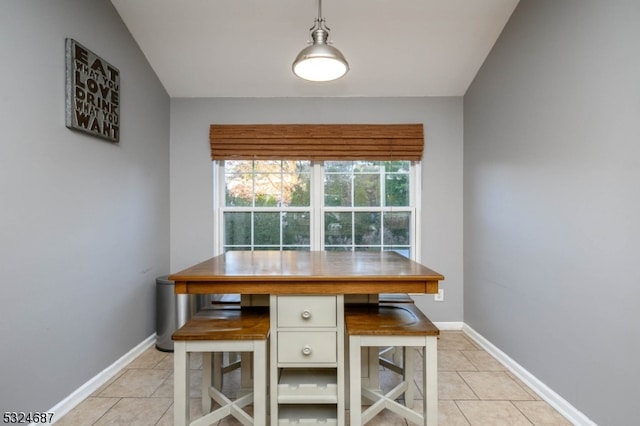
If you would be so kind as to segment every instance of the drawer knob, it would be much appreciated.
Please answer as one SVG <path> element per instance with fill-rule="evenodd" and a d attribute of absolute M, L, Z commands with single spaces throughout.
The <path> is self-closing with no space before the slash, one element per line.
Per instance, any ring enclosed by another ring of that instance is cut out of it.
<path fill-rule="evenodd" d="M 311 347 L 309 345 L 305 345 L 302 349 L 302 354 L 306 356 L 307 356 L 311 355 L 312 351 Z"/>
<path fill-rule="evenodd" d="M 306 320 L 311 318 L 311 311 L 308 309 L 304 309 L 301 314 L 302 318 Z"/>

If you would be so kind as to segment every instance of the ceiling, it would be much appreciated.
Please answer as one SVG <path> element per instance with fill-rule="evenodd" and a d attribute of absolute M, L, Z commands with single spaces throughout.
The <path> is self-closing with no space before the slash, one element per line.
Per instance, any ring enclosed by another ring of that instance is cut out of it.
<path fill-rule="evenodd" d="M 463 96 L 517 4 L 519 0 L 323 0 L 322 11 L 330 30 L 330 40 L 347 58 L 351 69 L 345 77 L 332 82 L 307 82 L 293 75 L 291 65 L 296 55 L 305 47 L 318 10 L 317 0 L 110 0 L 113 4 L 171 97 L 373 97 L 406 96 Z"/>

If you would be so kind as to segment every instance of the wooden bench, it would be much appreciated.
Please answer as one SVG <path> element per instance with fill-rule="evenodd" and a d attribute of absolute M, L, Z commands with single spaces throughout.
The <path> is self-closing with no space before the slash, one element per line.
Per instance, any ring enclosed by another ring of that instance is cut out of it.
<path fill-rule="evenodd" d="M 269 312 L 268 308 L 247 308 L 234 310 L 220 309 L 206 310 L 197 314 L 171 336 L 174 341 L 174 425 L 210 425 L 230 415 L 246 425 L 266 425 L 267 366 L 267 347 L 270 325 Z M 253 391 L 232 401 L 222 393 L 221 388 L 212 383 L 211 354 L 223 352 L 250 352 L 253 356 Z M 193 421 L 190 420 L 189 405 L 189 354 L 195 352 L 203 352 L 203 386 L 202 401 L 204 416 Z M 249 415 L 243 408 L 253 403 L 253 416 Z M 212 399 L 221 406 L 210 413 Z"/>
<path fill-rule="evenodd" d="M 350 426 L 364 425 L 384 409 L 388 409 L 412 422 L 428 426 L 436 425 L 438 420 L 437 369 L 437 341 L 439 330 L 413 303 L 400 304 L 372 304 L 350 305 L 345 308 L 345 327 L 349 342 Z M 363 387 L 361 379 L 361 347 L 382 347 L 391 345 L 404 348 L 403 381 L 385 394 L 375 388 Z M 422 414 L 412 410 L 414 395 L 414 355 L 416 351 L 411 348 L 423 348 L 423 409 Z M 373 403 L 362 412 L 362 397 Z M 404 393 L 404 404 L 395 401 Z"/>
<path fill-rule="evenodd" d="M 214 386 L 220 390 L 223 385 L 224 375 L 229 373 L 237 369 L 241 369 L 241 378 L 243 387 L 247 387 L 250 370 L 249 354 L 240 355 L 236 352 L 229 352 L 225 353 L 219 352 L 213 354 L 212 363 L 213 371 L 222 373 L 213 373 Z M 209 315 L 209 310 L 226 309 L 241 309 L 241 298 L 240 294 L 214 294 L 210 296 L 211 304 L 202 308 L 196 315 Z M 207 354 L 205 361 L 208 363 L 210 358 Z"/>
<path fill-rule="evenodd" d="M 392 346 L 388 346 L 379 348 L 378 359 L 380 365 L 397 373 L 402 375 L 403 367 L 402 363 L 403 353 L 403 349 Z M 414 300 L 408 293 L 382 293 L 378 295 L 378 304 L 416 303 Z"/>

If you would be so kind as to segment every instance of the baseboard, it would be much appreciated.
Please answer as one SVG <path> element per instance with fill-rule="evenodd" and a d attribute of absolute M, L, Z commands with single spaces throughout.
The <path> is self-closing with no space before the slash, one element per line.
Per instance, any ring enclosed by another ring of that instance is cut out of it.
<path fill-rule="evenodd" d="M 434 324 L 439 330 L 444 331 L 459 331 L 463 330 L 464 323 L 462 322 L 434 322 Z"/>
<path fill-rule="evenodd" d="M 581 412 L 516 362 L 468 325 L 463 323 L 462 331 L 481 347 L 495 358 L 531 389 L 569 421 L 576 426 L 598 426 Z"/>
<path fill-rule="evenodd" d="M 109 366 L 88 381 L 48 411 L 56 413 L 52 423 L 54 423 L 61 418 L 88 397 L 119 372 L 127 365 L 149 348 L 155 344 L 156 336 L 154 333 Z"/>

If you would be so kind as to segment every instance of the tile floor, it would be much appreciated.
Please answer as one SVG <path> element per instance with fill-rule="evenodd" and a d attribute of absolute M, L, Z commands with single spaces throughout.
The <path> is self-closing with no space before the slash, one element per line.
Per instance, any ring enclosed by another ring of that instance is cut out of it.
<path fill-rule="evenodd" d="M 471 425 L 476 426 L 559 425 L 571 425 L 566 420 L 462 332 L 443 331 L 440 337 L 438 347 L 439 379 L 439 426 Z M 173 357 L 171 353 L 167 353 L 151 348 L 136 359 L 118 374 L 56 423 L 60 426 L 77 425 L 173 425 Z M 199 415 L 199 361 L 196 357 L 192 361 L 192 415 Z M 405 421 L 386 411 L 368 424 L 372 426 L 387 425 L 391 426 L 406 425 Z M 393 384 L 393 373 L 384 372 L 381 381 L 384 387 Z M 225 387 L 231 389 L 238 384 L 238 377 L 225 379 Z M 219 425 L 238 425 L 233 419 L 220 421 Z M 421 377 L 415 382 L 422 391 Z M 421 409 L 421 403 L 416 402 L 414 409 Z"/>

